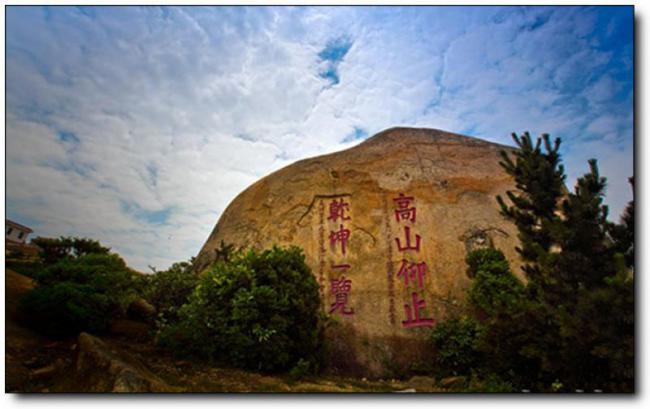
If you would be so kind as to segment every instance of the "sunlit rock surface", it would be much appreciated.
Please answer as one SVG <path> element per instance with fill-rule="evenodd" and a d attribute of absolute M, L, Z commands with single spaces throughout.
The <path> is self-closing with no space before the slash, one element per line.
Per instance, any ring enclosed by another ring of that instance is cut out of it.
<path fill-rule="evenodd" d="M 320 284 L 323 310 L 338 322 L 328 331 L 334 346 L 333 369 L 376 376 L 395 374 L 426 359 L 429 349 L 424 342 L 431 327 L 448 317 L 461 312 L 465 305 L 465 294 L 471 279 L 466 275 L 466 253 L 475 248 L 493 246 L 503 251 L 518 275 L 516 227 L 501 217 L 495 196 L 514 189 L 514 183 L 499 165 L 500 151 L 511 148 L 477 139 L 433 129 L 394 128 L 382 132 L 347 150 L 297 162 L 261 179 L 241 193 L 226 209 L 197 257 L 197 269 L 202 270 L 210 266 L 222 241 L 240 247 L 268 248 L 273 245 L 297 245 L 304 249 L 307 261 Z"/>

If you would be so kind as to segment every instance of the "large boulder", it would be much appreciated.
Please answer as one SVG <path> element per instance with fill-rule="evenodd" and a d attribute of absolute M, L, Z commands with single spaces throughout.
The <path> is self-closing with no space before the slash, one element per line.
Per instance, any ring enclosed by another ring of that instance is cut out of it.
<path fill-rule="evenodd" d="M 495 197 L 515 188 L 513 181 L 499 165 L 500 151 L 512 148 L 469 137 L 431 129 L 394 128 L 382 132 L 347 150 L 297 162 L 261 179 L 236 197 L 224 212 L 197 257 L 197 269 L 204 270 L 214 262 L 222 242 L 240 247 L 268 248 L 273 245 L 297 245 L 304 249 L 307 261 L 321 286 L 322 309 L 338 322 L 330 337 L 335 345 L 334 367 L 353 368 L 370 376 L 384 376 L 420 364 L 419 359 L 427 359 L 428 348 L 424 340 L 433 325 L 465 309 L 465 294 L 471 280 L 466 273 L 465 257 L 471 249 L 492 246 L 502 250 L 519 275 L 516 227 L 501 217 Z"/>

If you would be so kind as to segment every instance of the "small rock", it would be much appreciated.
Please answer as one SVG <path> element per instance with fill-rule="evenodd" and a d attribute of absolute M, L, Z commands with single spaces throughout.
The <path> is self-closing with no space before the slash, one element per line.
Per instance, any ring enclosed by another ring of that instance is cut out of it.
<path fill-rule="evenodd" d="M 42 393 L 48 393 L 50 392 L 49 388 L 45 388 L 39 391 Z"/>
<path fill-rule="evenodd" d="M 408 388 L 410 389 L 399 390 L 401 391 L 396 391 L 396 393 L 416 393 L 416 389 L 412 388 Z"/>
<path fill-rule="evenodd" d="M 76 342 L 75 344 L 72 344 L 70 348 L 71 352 L 72 351 L 76 350 L 77 346 Z"/>
<path fill-rule="evenodd" d="M 31 357 L 23 362 L 23 365 L 29 368 L 35 368 L 43 365 L 42 359 L 38 357 Z"/>
<path fill-rule="evenodd" d="M 191 362 L 184 360 L 179 360 L 181 361 L 176 361 L 175 364 L 178 367 L 191 367 Z"/>
<path fill-rule="evenodd" d="M 443 378 L 440 383 L 443 387 L 447 388 L 451 388 L 457 386 L 458 386 L 465 382 L 466 378 L 463 376 L 453 376 L 451 377 Z"/>
<path fill-rule="evenodd" d="M 56 373 L 57 369 L 56 365 L 52 364 L 50 365 L 36 369 L 30 372 L 30 377 L 33 379 L 37 379 L 48 378 L 52 376 Z"/>
<path fill-rule="evenodd" d="M 366 377 L 364 377 L 360 380 L 363 382 L 367 382 L 368 381 Z"/>
<path fill-rule="evenodd" d="M 436 379 L 432 377 L 422 376 L 415 376 L 410 378 L 406 384 L 414 388 L 422 390 L 429 390 L 435 387 L 436 383 Z"/>

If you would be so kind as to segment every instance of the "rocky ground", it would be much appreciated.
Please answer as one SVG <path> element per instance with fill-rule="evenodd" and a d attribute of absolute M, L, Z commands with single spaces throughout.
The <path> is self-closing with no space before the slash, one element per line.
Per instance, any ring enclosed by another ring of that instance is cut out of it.
<path fill-rule="evenodd" d="M 26 317 L 21 316 L 19 305 L 21 296 L 34 287 L 33 280 L 10 270 L 6 270 L 6 379 L 5 392 L 12 392 L 185 392 L 298 392 L 332 393 L 345 392 L 446 392 L 447 390 L 438 386 L 433 378 L 415 377 L 407 381 L 393 380 L 371 380 L 327 376 L 309 377 L 296 381 L 287 376 L 272 376 L 228 368 L 215 367 L 201 362 L 178 360 L 165 351 L 155 347 L 146 337 L 147 327 L 140 323 L 126 320 L 118 321 L 109 335 L 100 337 L 84 333 L 75 338 L 64 340 L 50 340 L 25 327 Z"/>

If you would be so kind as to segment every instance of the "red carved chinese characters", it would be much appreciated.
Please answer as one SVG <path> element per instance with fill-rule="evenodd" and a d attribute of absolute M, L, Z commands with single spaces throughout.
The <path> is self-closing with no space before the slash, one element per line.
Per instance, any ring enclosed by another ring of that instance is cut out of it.
<path fill-rule="evenodd" d="M 355 312 L 347 307 L 349 293 L 350 293 L 352 284 L 350 279 L 346 279 L 345 276 L 340 276 L 339 278 L 331 280 L 331 291 L 335 298 L 335 302 L 331 304 L 330 313 L 338 312 L 343 315 L 351 315 Z"/>
<path fill-rule="evenodd" d="M 417 292 L 413 291 L 411 294 L 411 304 L 405 303 L 404 305 L 407 317 L 407 320 L 402 321 L 402 323 L 405 328 L 422 327 L 428 327 L 433 326 L 434 322 L 433 318 L 424 318 L 420 316 L 421 312 L 426 306 L 425 300 L 419 299 Z"/>
<path fill-rule="evenodd" d="M 330 279 L 331 289 L 331 293 L 334 299 L 330 306 L 329 314 L 337 313 L 346 316 L 354 314 L 354 310 L 348 306 L 353 281 L 344 275 L 352 266 L 346 263 L 331 264 L 332 271 L 336 273 L 336 278 Z M 352 219 L 346 213 L 350 211 L 349 204 L 342 198 L 331 200 L 329 207 L 329 212 L 328 221 L 338 222 L 338 229 L 331 231 L 329 236 L 331 249 L 336 256 L 339 244 L 340 246 L 340 253 L 344 258 L 346 255 L 347 244 L 352 232 L 343 223 Z"/>
<path fill-rule="evenodd" d="M 345 202 L 343 198 L 340 198 L 340 200 L 334 200 L 330 203 L 328 220 L 331 220 L 335 222 L 340 218 L 343 222 L 351 219 L 350 217 L 345 215 L 345 211 L 349 211 L 349 203 Z"/>
<path fill-rule="evenodd" d="M 421 239 L 420 235 L 415 234 L 415 242 L 414 246 L 411 242 L 410 228 L 407 226 L 404 227 L 405 235 L 405 243 L 403 247 L 399 238 L 395 238 L 397 245 L 399 251 L 402 252 L 408 250 L 414 250 L 419 252 Z"/>
<path fill-rule="evenodd" d="M 319 290 L 321 299 L 324 299 L 324 286 L 325 256 L 326 252 L 324 243 L 325 239 L 324 216 L 324 205 L 321 199 L 319 206 L 319 226 L 318 230 L 319 248 L 319 276 L 318 280 L 319 286 Z"/>
<path fill-rule="evenodd" d="M 341 245 L 341 251 L 344 256 L 346 253 L 346 245 L 351 233 L 350 230 L 344 228 L 342 223 L 339 230 L 330 232 L 330 245 L 333 249 L 338 241 Z"/>
<path fill-rule="evenodd" d="M 393 250 L 390 228 L 390 220 L 388 208 L 388 201 L 385 194 L 382 201 L 383 206 L 383 210 L 385 217 L 385 231 L 387 246 L 386 258 L 387 278 L 389 302 L 389 321 L 391 325 L 394 325 L 396 321 L 395 306 L 395 291 L 393 257 Z"/>
<path fill-rule="evenodd" d="M 418 288 L 422 289 L 424 286 L 424 275 L 426 274 L 427 266 L 425 262 L 417 263 L 409 262 L 406 260 L 402 260 L 402 264 L 398 273 L 397 276 L 404 279 L 404 283 L 407 288 L 411 282 L 417 282 Z"/>
<path fill-rule="evenodd" d="M 398 208 L 395 211 L 395 216 L 398 223 L 402 220 L 409 220 L 414 223 L 416 220 L 416 207 L 409 207 L 411 202 L 415 199 L 412 197 L 407 197 L 402 193 L 400 193 L 398 198 L 393 199 L 396 204 Z"/>
<path fill-rule="evenodd" d="M 434 318 L 426 318 L 426 301 L 419 295 L 418 291 L 424 290 L 424 282 L 427 271 L 427 264 L 424 262 L 416 262 L 403 259 L 397 277 L 403 279 L 404 286 L 410 295 L 410 299 L 404 305 L 406 319 L 402 321 L 402 326 L 406 328 L 429 327 L 434 325 Z M 414 225 L 416 221 L 416 207 L 412 205 L 415 199 L 411 196 L 406 196 L 400 192 L 399 197 L 392 199 L 396 205 L 396 209 L 394 210 L 395 218 L 398 223 L 410 223 Z M 411 226 L 407 225 L 403 227 L 404 231 L 404 239 L 394 238 L 398 251 L 402 252 L 413 250 L 419 253 L 421 246 L 421 236 L 416 233 L 412 237 Z"/>

